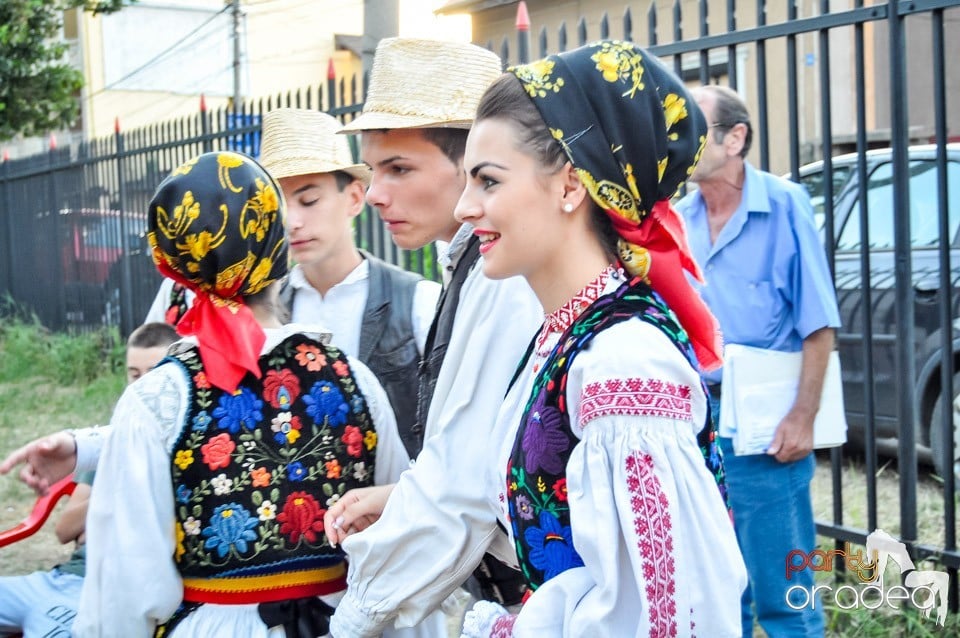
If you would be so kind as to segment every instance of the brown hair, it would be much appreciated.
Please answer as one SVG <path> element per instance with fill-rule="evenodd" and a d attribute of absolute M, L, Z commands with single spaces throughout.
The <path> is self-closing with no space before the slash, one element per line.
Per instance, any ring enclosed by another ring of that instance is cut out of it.
<path fill-rule="evenodd" d="M 127 348 L 152 348 L 169 346 L 180 339 L 180 337 L 172 325 L 161 322 L 148 322 L 135 329 L 129 336 L 127 342 Z"/>
<path fill-rule="evenodd" d="M 457 164 L 462 161 L 464 154 L 468 130 L 464 129 L 450 128 L 423 128 L 422 130 L 424 139 L 438 147 L 448 158 L 452 163 Z"/>

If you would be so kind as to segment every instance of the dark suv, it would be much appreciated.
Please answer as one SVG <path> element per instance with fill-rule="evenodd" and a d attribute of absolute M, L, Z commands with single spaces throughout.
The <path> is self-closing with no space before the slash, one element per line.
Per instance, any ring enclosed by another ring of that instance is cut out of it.
<path fill-rule="evenodd" d="M 833 158 L 833 184 L 827 189 L 821 161 L 801 168 L 801 181 L 811 196 L 818 225 L 822 230 L 824 221 L 823 201 L 828 192 L 834 201 L 836 285 L 842 325 L 837 338 L 843 373 L 845 404 L 852 440 L 863 439 L 865 380 L 869 374 L 874 380 L 875 427 L 880 445 L 894 442 L 898 435 L 896 343 L 893 201 L 893 166 L 890 148 L 868 151 L 866 156 L 868 228 L 872 306 L 869 313 L 873 332 L 873 370 L 863 370 L 863 280 L 860 260 L 861 240 L 856 153 Z M 916 146 L 909 149 L 910 171 L 909 184 L 913 285 L 911 291 L 915 316 L 915 355 L 917 412 L 919 420 L 916 438 L 920 457 L 932 461 L 941 475 L 943 470 L 938 445 L 941 425 L 940 390 L 941 329 L 938 314 L 940 305 L 938 254 L 939 237 L 937 171 L 934 146 Z M 960 371 L 960 236 L 960 144 L 947 145 L 948 218 L 950 231 L 954 369 Z M 953 420 L 955 472 L 960 468 L 960 372 L 954 378 Z"/>

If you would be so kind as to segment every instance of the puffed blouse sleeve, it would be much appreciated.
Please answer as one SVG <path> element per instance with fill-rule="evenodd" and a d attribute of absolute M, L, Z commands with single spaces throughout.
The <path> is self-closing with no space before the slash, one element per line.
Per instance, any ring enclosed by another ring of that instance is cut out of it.
<path fill-rule="evenodd" d="M 73 626 L 73 635 L 82 638 L 101 637 L 146 638 L 175 611 L 182 598 L 182 583 L 175 564 L 174 505 L 169 454 L 185 414 L 187 392 L 185 375 L 172 363 L 155 369 L 127 388 L 118 402 L 111 419 L 112 431 L 103 448 L 92 490 L 86 522 L 87 540 L 86 574 L 77 617 Z"/>
<path fill-rule="evenodd" d="M 580 438 L 568 461 L 566 479 L 573 543 L 584 564 L 563 572 L 543 584 L 527 601 L 513 624 L 513 636 L 738 636 L 740 632 L 740 597 L 747 578 L 730 519 L 696 441 L 696 434 L 702 427 L 708 406 L 697 372 L 659 329 L 634 318 L 597 334 L 591 347 L 578 355 L 570 369 L 566 392 L 573 432 Z"/>

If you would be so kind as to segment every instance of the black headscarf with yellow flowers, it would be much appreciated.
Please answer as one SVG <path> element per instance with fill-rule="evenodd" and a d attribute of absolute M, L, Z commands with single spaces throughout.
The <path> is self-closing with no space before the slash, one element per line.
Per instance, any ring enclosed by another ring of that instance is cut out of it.
<path fill-rule="evenodd" d="M 691 340 L 702 367 L 708 370 L 721 365 L 721 346 L 718 323 L 686 279 L 685 271 L 703 280 L 687 244 L 683 222 L 669 201 L 692 173 L 705 142 L 707 130 L 705 119 L 680 80 L 652 55 L 629 42 L 601 41 L 532 63 L 507 69 L 520 80 L 554 138 L 560 143 L 592 198 L 609 216 L 620 239 L 620 258 L 629 273 L 643 277 L 674 311 Z"/>
<path fill-rule="evenodd" d="M 158 187 L 149 205 L 148 236 L 154 262 L 162 274 L 186 286 L 197 294 L 193 304 L 177 325 L 178 334 L 197 336 L 201 357 L 210 383 L 231 393 L 248 370 L 259 376 L 258 358 L 265 339 L 263 330 L 243 298 L 255 294 L 286 274 L 288 266 L 283 224 L 284 209 L 279 187 L 264 169 L 250 157 L 233 152 L 212 152 L 198 156 L 175 169 Z"/>

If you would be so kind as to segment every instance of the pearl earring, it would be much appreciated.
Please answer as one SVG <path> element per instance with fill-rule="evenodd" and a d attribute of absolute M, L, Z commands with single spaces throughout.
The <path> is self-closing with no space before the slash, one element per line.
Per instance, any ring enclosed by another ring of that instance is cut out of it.
<path fill-rule="evenodd" d="M 566 213 L 572 213 L 574 209 L 573 205 L 570 203 L 566 203 L 562 206 L 562 210 Z"/>

